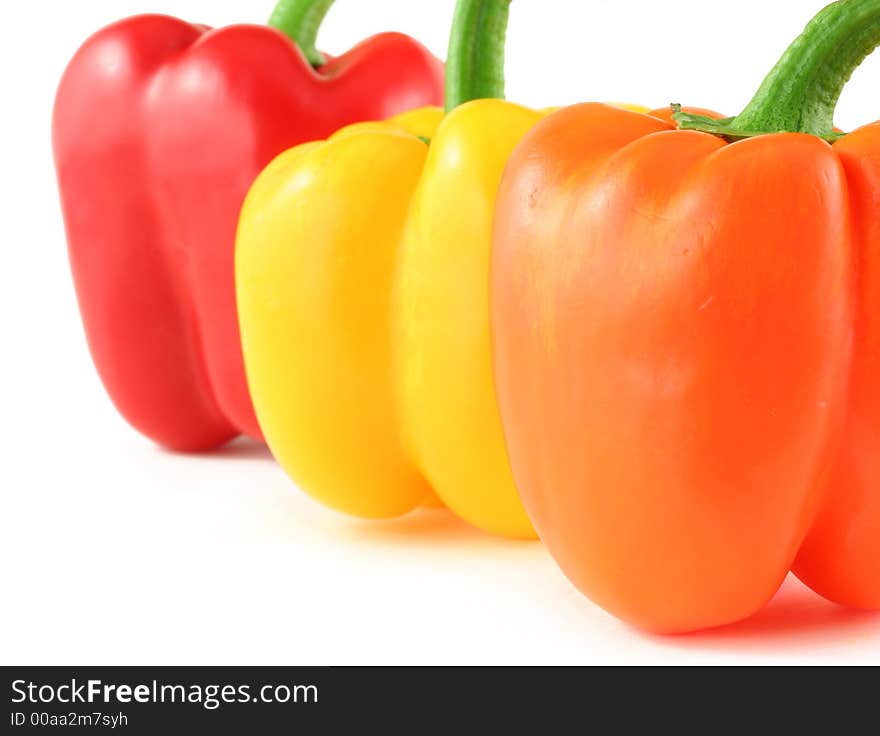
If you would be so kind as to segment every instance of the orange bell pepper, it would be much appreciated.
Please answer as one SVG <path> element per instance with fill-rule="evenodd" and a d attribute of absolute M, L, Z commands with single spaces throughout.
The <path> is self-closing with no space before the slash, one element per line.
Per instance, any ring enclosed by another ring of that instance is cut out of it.
<path fill-rule="evenodd" d="M 593 104 L 569 107 L 540 122 L 518 146 L 506 170 L 496 209 L 491 288 L 497 394 L 515 481 L 536 529 L 571 580 L 598 604 L 627 621 L 656 632 L 685 632 L 744 619 L 768 602 L 790 570 L 827 599 L 852 607 L 880 607 L 880 122 L 839 137 L 831 125 L 837 100 L 852 71 L 880 41 L 880 0 L 843 0 L 825 8 L 787 52 L 741 116 L 724 120 L 678 111 L 674 121 Z"/>

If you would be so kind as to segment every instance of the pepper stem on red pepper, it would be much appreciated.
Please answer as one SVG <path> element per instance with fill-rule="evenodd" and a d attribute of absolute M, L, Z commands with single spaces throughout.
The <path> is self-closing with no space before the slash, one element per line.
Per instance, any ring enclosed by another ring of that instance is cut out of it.
<path fill-rule="evenodd" d="M 833 117 L 842 91 L 856 69 L 880 44 L 880 0 L 839 0 L 821 11 L 789 48 L 767 77 L 750 103 L 738 117 L 719 120 L 683 113 L 677 105 L 675 118 L 680 128 L 708 132 L 733 140 L 780 132 L 796 132 L 809 134 L 831 141 L 842 136 L 834 131 Z"/>
<path fill-rule="evenodd" d="M 446 110 L 449 111 L 471 100 L 492 98 L 503 99 L 505 93 L 504 70 L 505 41 L 511 0 L 458 0 L 455 11 L 446 64 Z"/>
<path fill-rule="evenodd" d="M 298 46 L 306 58 L 313 67 L 318 67 L 324 64 L 326 60 L 316 49 L 316 42 L 318 31 L 323 20 L 335 0 L 279 0 L 271 16 L 268 24 L 284 33 Z"/>

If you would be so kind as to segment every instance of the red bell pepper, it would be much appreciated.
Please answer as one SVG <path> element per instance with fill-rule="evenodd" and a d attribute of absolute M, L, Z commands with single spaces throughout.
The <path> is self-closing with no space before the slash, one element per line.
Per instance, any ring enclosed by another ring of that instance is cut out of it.
<path fill-rule="evenodd" d="M 318 28 L 333 0 L 282 0 L 268 27 L 241 25 L 215 30 L 161 15 L 136 16 L 111 25 L 90 38 L 75 55 L 61 81 L 54 110 L 53 142 L 72 269 L 85 330 L 94 362 L 115 405 L 134 427 L 161 445 L 191 452 L 215 447 L 242 433 L 260 438 L 244 375 L 234 294 L 234 238 L 240 206 L 253 179 L 278 153 L 307 140 L 324 138 L 340 127 L 364 119 L 381 119 L 414 107 L 442 102 L 442 65 L 422 46 L 404 34 L 378 34 L 342 56 L 325 62 L 313 47 Z"/>

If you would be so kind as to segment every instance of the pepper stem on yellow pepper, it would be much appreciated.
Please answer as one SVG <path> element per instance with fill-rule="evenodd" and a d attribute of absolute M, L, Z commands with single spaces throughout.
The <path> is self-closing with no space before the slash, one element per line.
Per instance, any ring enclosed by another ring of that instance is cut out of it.
<path fill-rule="evenodd" d="M 316 41 L 319 28 L 330 8 L 335 0 L 279 0 L 267 24 L 281 31 L 296 43 L 306 58 L 313 67 L 319 67 L 325 63 L 325 58 L 316 48 Z"/>
<path fill-rule="evenodd" d="M 504 100 L 505 92 L 504 67 L 506 34 L 511 0 L 457 0 L 446 63 L 446 108 L 447 112 L 470 100 L 496 98 Z"/>
<path fill-rule="evenodd" d="M 682 112 L 677 105 L 675 118 L 680 128 L 708 132 L 733 140 L 781 132 L 800 132 L 832 141 L 843 135 L 834 131 L 833 117 L 842 91 L 856 69 L 880 44 L 880 0 L 839 0 L 821 11 L 788 49 L 764 81 L 756 94 L 740 115 L 733 118 L 718 120 Z"/>

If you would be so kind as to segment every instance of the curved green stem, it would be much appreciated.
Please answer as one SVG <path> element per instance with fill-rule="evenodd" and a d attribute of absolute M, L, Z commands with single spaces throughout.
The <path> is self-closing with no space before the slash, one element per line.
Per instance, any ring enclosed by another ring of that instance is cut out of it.
<path fill-rule="evenodd" d="M 855 70 L 873 50 L 880 46 L 880 0 L 839 0 L 821 11 L 789 48 L 764 81 L 755 96 L 738 117 L 718 121 L 677 111 L 675 116 L 680 128 L 702 130 L 733 139 L 780 132 L 800 132 L 832 140 L 841 136 L 834 132 L 833 118 L 841 93 Z"/>
<path fill-rule="evenodd" d="M 504 63 L 505 41 L 511 0 L 457 0 L 446 65 L 446 110 L 449 111 L 466 102 L 477 99 L 504 98 Z"/>
<path fill-rule="evenodd" d="M 319 27 L 333 3 L 333 0 L 279 0 L 269 20 L 269 25 L 285 33 L 290 39 L 296 43 L 312 66 L 319 67 L 325 63 L 325 59 L 315 47 Z"/>

